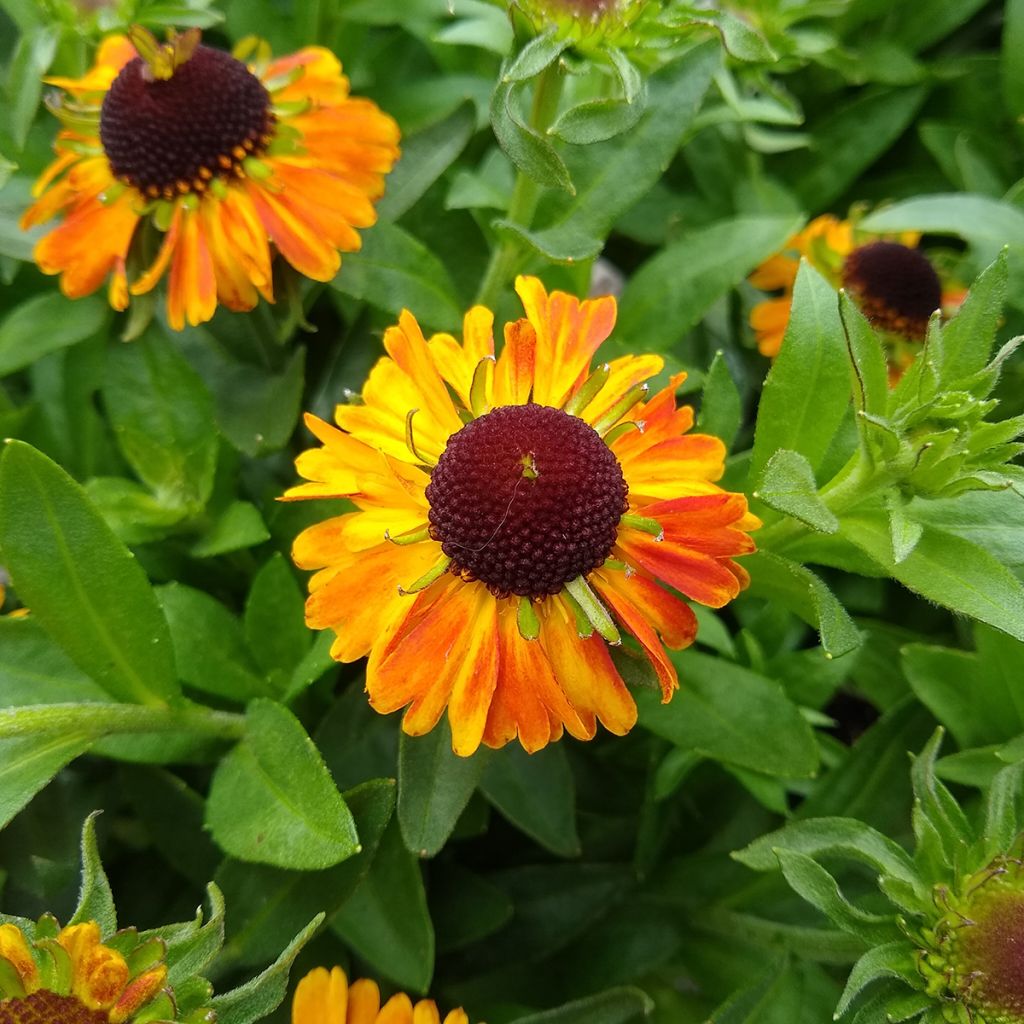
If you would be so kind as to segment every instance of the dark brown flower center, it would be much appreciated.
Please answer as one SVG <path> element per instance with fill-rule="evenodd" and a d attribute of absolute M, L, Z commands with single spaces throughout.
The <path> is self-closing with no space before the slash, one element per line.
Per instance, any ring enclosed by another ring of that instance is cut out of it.
<path fill-rule="evenodd" d="M 1021 883 L 1004 884 L 1003 878 L 997 878 L 985 884 L 970 901 L 966 911 L 968 922 L 957 929 L 956 944 L 957 967 L 967 986 L 965 1001 L 971 1006 L 988 1014 L 995 1021 L 1024 1021 L 1024 892 L 1015 887 Z M 1011 867 L 1009 874 L 1020 879 L 1020 871 Z"/>
<path fill-rule="evenodd" d="M 0 1000 L 0 1024 L 108 1024 L 108 1013 L 89 1009 L 73 996 L 59 994 L 46 990 L 40 990 L 20 999 L 15 998 Z"/>
<path fill-rule="evenodd" d="M 269 142 L 274 122 L 267 90 L 245 65 L 227 53 L 201 45 L 167 80 L 151 79 L 141 58 L 135 58 L 122 68 L 103 101 L 100 123 L 100 139 L 115 176 L 152 197 L 169 197 L 191 191 L 203 191 L 211 179 L 240 173 L 244 158 L 261 153 Z"/>
<path fill-rule="evenodd" d="M 867 318 L 883 329 L 916 340 L 924 339 L 931 314 L 942 305 L 941 283 L 931 263 L 920 251 L 898 243 L 878 241 L 856 248 L 845 260 L 842 272 L 843 285 L 851 294 Z"/>
<path fill-rule="evenodd" d="M 627 509 L 627 487 L 618 461 L 593 428 L 580 419 L 554 408 L 532 404 L 500 407 L 468 424 L 450 438 L 426 488 L 432 534 L 452 561 L 451 570 L 468 579 L 480 580 L 497 596 L 521 595 L 538 598 L 557 593 L 566 583 L 602 565 L 615 543 L 618 522 Z"/>

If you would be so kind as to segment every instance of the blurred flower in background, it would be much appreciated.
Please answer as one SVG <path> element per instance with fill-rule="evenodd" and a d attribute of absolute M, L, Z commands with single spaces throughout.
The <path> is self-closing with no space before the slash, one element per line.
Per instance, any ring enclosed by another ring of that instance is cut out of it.
<path fill-rule="evenodd" d="M 94 66 L 81 78 L 48 78 L 69 95 L 51 105 L 62 124 L 55 147 L 58 156 L 36 184 L 36 200 L 21 220 L 24 229 L 60 216 L 60 224 L 36 244 L 35 258 L 43 272 L 61 275 L 61 289 L 72 299 L 89 294 L 108 282 L 110 304 L 120 310 L 168 276 L 167 316 L 174 329 L 209 321 L 220 302 L 233 310 L 251 310 L 260 297 L 274 301 L 272 262 L 275 249 L 301 274 L 319 281 L 331 280 L 341 266 L 339 253 L 360 248 L 358 231 L 375 223 L 374 201 L 383 194 L 384 178 L 398 157 L 398 125 L 370 101 L 351 97 L 338 60 L 326 49 L 313 47 L 273 60 L 267 46 L 252 39 L 241 42 L 233 55 L 203 45 L 194 29 L 160 44 L 147 30 L 135 28 L 130 37 L 112 35 L 101 44 Z"/>

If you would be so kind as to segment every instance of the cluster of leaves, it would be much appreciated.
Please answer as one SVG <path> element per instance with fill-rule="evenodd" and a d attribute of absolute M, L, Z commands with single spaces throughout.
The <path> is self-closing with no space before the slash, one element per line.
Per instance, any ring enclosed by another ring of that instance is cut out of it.
<path fill-rule="evenodd" d="M 535 25 L 526 8 L 474 0 L 0 1 L 0 48 L 6 100 L 0 126 L 0 436 L 12 438 L 0 460 L 0 558 L 30 616 L 0 616 L 0 889 L 5 910 L 26 917 L 73 907 L 80 822 L 100 806 L 105 858 L 124 919 L 149 928 L 190 915 L 211 878 L 227 903 L 209 895 L 224 947 L 203 966 L 221 992 L 283 953 L 271 976 L 280 1000 L 287 966 L 340 963 L 496 1023 L 623 1024 L 650 1013 L 656 1021 L 770 1024 L 829 1019 L 842 999 L 861 1024 L 885 1020 L 891 988 L 843 994 L 851 967 L 892 933 L 863 877 L 841 879 L 862 910 L 831 892 L 816 855 L 885 849 L 884 872 L 906 865 L 912 793 L 905 760 L 942 723 L 958 747 L 933 767 L 970 802 L 999 799 L 1000 842 L 1024 826 L 1005 768 L 1023 755 L 1024 704 L 1018 672 L 1024 640 L 1024 501 L 1016 458 L 1022 365 L 1010 341 L 1024 319 L 1019 117 L 1024 107 L 1024 2 L 973 0 L 766 0 L 705 6 L 664 3 L 603 46 Z M 730 444 L 726 485 L 747 492 L 764 523 L 747 593 L 721 614 L 700 609 L 697 646 L 675 655 L 682 692 L 662 707 L 641 662 L 620 658 L 641 710 L 630 737 L 454 757 L 446 727 L 415 740 L 366 708 L 360 666 L 338 666 L 303 623 L 303 583 L 286 556 L 300 528 L 337 512 L 336 503 L 278 504 L 303 439 L 301 409 L 328 415 L 378 356 L 380 331 L 406 306 L 429 328 L 456 330 L 474 297 L 513 318 L 511 277 L 522 270 L 584 295 L 598 258 L 623 289 L 609 355 L 652 350 L 687 370 L 700 427 Z M 81 74 L 98 35 L 130 24 L 200 26 L 220 45 L 258 32 L 280 53 L 316 42 L 338 52 L 356 91 L 371 96 L 401 123 L 404 149 L 372 228 L 329 286 L 304 283 L 278 304 L 174 334 L 158 318 L 133 342 L 99 296 L 70 303 L 30 264 L 34 236 L 16 226 L 56 130 L 41 105 L 43 73 Z M 881 342 L 856 308 L 809 267 L 801 269 L 782 355 L 770 369 L 750 342 L 748 274 L 811 216 L 863 201 L 880 207 L 861 221 L 872 232 L 918 230 L 943 272 L 975 285 L 958 318 L 932 327 L 922 356 L 890 391 Z"/>

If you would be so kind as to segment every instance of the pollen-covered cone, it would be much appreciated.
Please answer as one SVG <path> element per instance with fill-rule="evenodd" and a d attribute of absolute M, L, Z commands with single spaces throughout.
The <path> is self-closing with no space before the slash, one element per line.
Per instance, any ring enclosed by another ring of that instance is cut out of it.
<path fill-rule="evenodd" d="M 128 1024 L 139 1019 L 170 1021 L 177 1019 L 175 1002 L 166 987 L 165 944 L 157 939 L 143 940 L 132 930 L 120 932 L 103 943 L 98 923 L 91 921 L 60 928 L 56 920 L 48 916 L 41 919 L 31 940 L 15 923 L 0 924 L 0 1024 Z"/>
<path fill-rule="evenodd" d="M 442 1019 L 435 1003 L 431 1000 L 420 1000 L 415 1005 L 405 993 L 397 993 L 382 1005 L 379 988 L 373 980 L 360 979 L 350 984 L 344 971 L 335 965 L 330 971 L 322 967 L 310 971 L 297 985 L 292 1004 L 292 1024 L 442 1024 Z M 454 1009 L 444 1017 L 443 1024 L 468 1024 L 467 1014 L 461 1009 Z"/>
<path fill-rule="evenodd" d="M 321 281 L 331 280 L 340 268 L 340 253 L 359 250 L 359 230 L 376 222 L 374 203 L 383 194 L 384 180 L 398 156 L 398 127 L 370 101 L 352 97 L 338 60 L 325 48 L 313 47 L 273 60 L 266 46 L 249 40 L 233 56 L 199 43 L 196 29 L 163 45 L 143 30 L 133 30 L 132 39 L 115 35 L 101 43 L 94 66 L 82 77 L 47 79 L 68 97 L 53 109 L 63 123 L 55 144 L 57 157 L 35 185 L 36 200 L 21 219 L 24 229 L 59 217 L 59 224 L 38 242 L 33 256 L 44 273 L 59 274 L 62 292 L 75 299 L 108 285 L 110 304 L 120 310 L 167 278 L 167 320 L 176 329 L 210 320 L 219 302 L 233 310 L 251 310 L 261 297 L 274 301 L 272 262 L 276 252 L 302 275 Z"/>
<path fill-rule="evenodd" d="M 598 722 L 620 736 L 631 729 L 638 714 L 609 650 L 623 642 L 628 653 L 650 660 L 666 702 L 677 687 L 676 671 L 663 646 L 682 649 L 694 640 L 697 622 L 686 599 L 721 608 L 747 584 L 746 572 L 732 559 L 755 550 L 748 532 L 758 525 L 743 497 L 715 486 L 723 471 L 724 445 L 714 437 L 690 433 L 692 410 L 675 406 L 680 374 L 651 396 L 644 382 L 662 371 L 661 357 L 624 355 L 591 371 L 591 359 L 615 326 L 616 304 L 610 297 L 582 301 L 562 292 L 547 293 L 538 279 L 521 277 L 516 286 L 527 316 L 505 326 L 503 347 L 496 356 L 491 312 L 476 306 L 465 316 L 462 343 L 446 333 L 426 339 L 408 311 L 384 336 L 386 355 L 374 365 L 358 403 L 337 406 L 335 427 L 309 415 L 306 423 L 323 445 L 299 456 L 297 470 L 308 482 L 289 490 L 285 499 L 346 498 L 356 509 L 306 529 L 293 545 L 296 564 L 314 571 L 306 612 L 308 625 L 337 633 L 331 654 L 343 662 L 369 656 L 366 685 L 372 707 L 385 714 L 407 707 L 402 727 L 413 736 L 431 730 L 447 706 L 455 752 L 469 756 L 482 742 L 496 748 L 517 737 L 532 752 L 567 732 L 580 739 L 593 738 Z"/>

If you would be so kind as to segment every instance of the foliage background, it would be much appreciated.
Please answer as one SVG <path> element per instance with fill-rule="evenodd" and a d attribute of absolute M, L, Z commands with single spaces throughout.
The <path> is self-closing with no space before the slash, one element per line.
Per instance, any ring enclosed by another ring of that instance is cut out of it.
<path fill-rule="evenodd" d="M 5 912 L 31 915 L 73 907 L 81 820 L 101 806 L 100 841 L 123 921 L 149 926 L 190 917 L 212 878 L 227 897 L 227 942 L 212 976 L 218 985 L 253 974 L 321 909 L 330 922 L 300 954 L 296 970 L 336 962 L 498 1024 L 570 1003 L 550 1020 L 624 1022 L 649 1011 L 657 1022 L 812 1022 L 830 1019 L 849 967 L 866 946 L 799 900 L 777 871 L 755 872 L 729 855 L 788 820 L 845 815 L 907 842 L 911 807 L 907 752 L 920 750 L 938 722 L 951 734 L 938 771 L 971 807 L 1002 764 L 1024 755 L 1020 644 L 1024 634 L 1024 504 L 1012 488 L 911 500 L 908 515 L 925 528 L 928 559 L 887 562 L 844 520 L 836 541 L 810 528 L 787 551 L 798 571 L 758 555 L 751 592 L 720 615 L 702 609 L 697 647 L 677 656 L 683 691 L 662 709 L 633 665 L 642 723 L 629 738 L 561 743 L 530 758 L 513 747 L 457 761 L 443 731 L 413 742 L 364 705 L 360 665 L 336 666 L 302 622 L 303 581 L 287 560 L 292 538 L 331 506 L 277 504 L 305 438 L 300 410 L 327 416 L 346 388 L 358 390 L 388 324 L 407 306 L 431 329 L 457 329 L 495 251 L 554 286 L 585 294 L 598 251 L 625 276 L 618 328 L 610 346 L 664 353 L 670 368 L 685 367 L 702 426 L 733 442 L 728 485 L 753 491 L 754 426 L 813 461 L 810 494 L 840 468 L 854 436 L 847 368 L 834 388 L 808 364 L 780 369 L 780 384 L 805 404 L 808 422 L 758 401 L 766 370 L 745 321 L 757 294 L 744 278 L 811 215 L 865 203 L 878 230 L 924 229 L 929 254 L 966 285 L 1006 248 L 1008 283 L 988 278 L 973 333 L 1006 340 L 1021 331 L 1024 230 L 1020 123 L 1024 105 L 1024 3 L 975 0 L 761 0 L 694 9 L 673 53 L 651 57 L 642 116 L 623 134 L 587 145 L 555 141 L 576 191 L 544 186 L 532 225 L 503 224 L 516 170 L 497 144 L 508 110 L 492 104 L 504 59 L 518 46 L 504 8 L 477 0 L 227 0 L 223 3 L 128 0 L 87 13 L 68 0 L 1 0 L 0 54 L 6 93 L 0 124 L 0 433 L 34 447 L 10 446 L 0 478 L 0 563 L 32 566 L 31 617 L 0 619 L 0 892 Z M 404 155 L 362 247 L 328 286 L 298 284 L 289 301 L 173 335 L 157 319 L 130 345 L 118 341 L 124 327 L 98 295 L 70 304 L 30 262 L 32 239 L 16 227 L 33 179 L 48 161 L 55 123 L 40 106 L 42 73 L 80 74 L 101 31 L 138 21 L 153 27 L 198 25 L 220 46 L 257 32 L 283 53 L 317 41 L 338 53 L 356 92 L 372 97 L 401 123 Z M 1024 412 L 1021 361 L 1010 357 L 997 388 L 999 420 Z M 148 706 L 182 692 L 195 703 L 172 723 Z M 500 319 L 515 316 L 509 273 L 494 294 Z M 848 891 L 877 902 L 866 874 L 843 876 Z M 722 7 L 759 31 L 714 28 Z M 821 587 L 798 568 L 821 563 Z M 262 824 L 284 822 L 267 848 Z M 815 339 L 842 325 L 809 325 Z"/>

